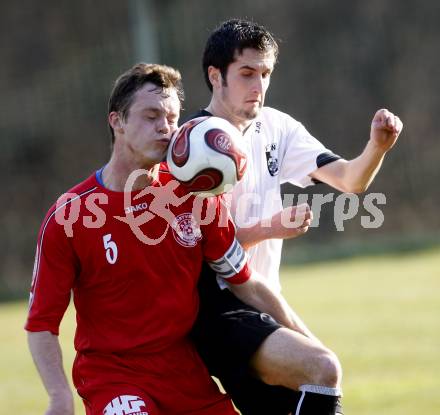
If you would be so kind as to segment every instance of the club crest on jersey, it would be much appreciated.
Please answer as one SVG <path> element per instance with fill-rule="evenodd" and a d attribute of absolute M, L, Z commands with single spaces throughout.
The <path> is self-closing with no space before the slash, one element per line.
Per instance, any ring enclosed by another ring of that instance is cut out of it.
<path fill-rule="evenodd" d="M 276 176 L 279 172 L 279 167 L 278 154 L 277 143 L 273 143 L 266 145 L 266 146 L 265 150 L 267 163 L 268 170 L 271 176 Z"/>
<path fill-rule="evenodd" d="M 177 216 L 174 221 L 172 225 L 173 235 L 176 241 L 181 245 L 185 247 L 194 247 L 202 237 L 201 231 L 195 219 L 191 213 L 184 213 Z"/>

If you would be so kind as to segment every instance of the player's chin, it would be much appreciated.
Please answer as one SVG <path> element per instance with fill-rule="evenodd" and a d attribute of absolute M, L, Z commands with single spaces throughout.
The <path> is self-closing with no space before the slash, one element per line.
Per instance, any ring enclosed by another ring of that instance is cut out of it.
<path fill-rule="evenodd" d="M 165 147 L 161 147 L 163 148 L 157 148 L 156 151 L 150 153 L 147 158 L 149 163 L 158 164 L 161 162 L 166 161 L 167 148 Z"/>
<path fill-rule="evenodd" d="M 259 115 L 261 109 L 259 106 L 258 108 L 254 108 L 247 110 L 243 111 L 243 115 L 245 119 L 249 120 L 253 120 L 254 119 Z"/>

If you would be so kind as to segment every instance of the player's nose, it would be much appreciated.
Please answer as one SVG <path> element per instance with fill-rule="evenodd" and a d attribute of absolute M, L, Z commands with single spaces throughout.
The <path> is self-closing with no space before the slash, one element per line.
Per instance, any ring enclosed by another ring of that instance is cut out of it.
<path fill-rule="evenodd" d="M 253 84 L 253 91 L 251 92 L 257 93 L 259 97 L 260 96 L 263 94 L 264 88 L 264 80 L 262 76 L 257 76 L 254 83 Z"/>
<path fill-rule="evenodd" d="M 157 132 L 163 134 L 169 134 L 171 131 L 171 127 L 167 119 L 165 118 L 163 119 L 158 120 L 157 127 Z"/>

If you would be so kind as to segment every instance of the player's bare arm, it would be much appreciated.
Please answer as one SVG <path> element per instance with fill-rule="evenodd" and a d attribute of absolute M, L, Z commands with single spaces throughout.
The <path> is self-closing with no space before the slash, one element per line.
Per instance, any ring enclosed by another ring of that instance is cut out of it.
<path fill-rule="evenodd" d="M 228 284 L 230 290 L 243 302 L 257 309 L 270 315 L 286 327 L 299 333 L 321 344 L 319 340 L 317 339 L 293 310 L 282 296 L 274 291 L 269 287 L 267 282 L 258 272 L 252 271 L 252 277 L 243 284 Z"/>
<path fill-rule="evenodd" d="M 40 332 L 28 332 L 28 338 L 29 348 L 36 366 L 49 396 L 50 401 L 49 406 L 45 414 L 48 415 L 74 415 L 73 396 L 70 388 L 63 368 L 61 348 L 59 343 L 58 336 L 54 335 L 48 331 Z"/>
<path fill-rule="evenodd" d="M 273 238 L 278 239 L 291 239 L 305 234 L 308 230 L 313 219 L 313 214 L 308 204 L 302 204 L 295 206 L 289 206 L 277 213 L 273 215 L 270 221 L 260 221 L 249 227 L 237 229 L 237 238 L 245 250 L 248 249 L 264 240 Z"/>
<path fill-rule="evenodd" d="M 394 146 L 403 128 L 403 124 L 399 117 L 386 109 L 380 109 L 374 116 L 371 125 L 370 139 L 367 144 L 363 152 L 356 158 L 349 161 L 341 159 L 328 164 L 318 169 L 311 174 L 312 177 L 326 183 L 335 188 L 343 192 L 358 193 L 364 192 L 370 185 L 380 168 L 386 153 Z"/>

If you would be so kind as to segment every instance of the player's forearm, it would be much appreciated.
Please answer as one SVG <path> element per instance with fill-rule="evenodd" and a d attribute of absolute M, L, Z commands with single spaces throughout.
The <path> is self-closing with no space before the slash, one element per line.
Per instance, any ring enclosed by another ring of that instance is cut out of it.
<path fill-rule="evenodd" d="M 363 152 L 355 159 L 348 161 L 347 168 L 344 179 L 344 185 L 354 193 L 359 193 L 365 191 L 373 181 L 381 166 L 386 153 L 375 145 L 372 141 L 369 141 Z"/>
<path fill-rule="evenodd" d="M 236 238 L 240 243 L 242 247 L 246 250 L 267 239 L 271 237 L 269 233 L 270 227 L 266 226 L 262 226 L 261 220 L 251 226 L 243 228 L 237 228 L 236 233 Z"/>
<path fill-rule="evenodd" d="M 361 193 L 366 190 L 374 179 L 382 164 L 386 152 L 375 144 L 370 140 L 361 154 L 353 160 L 338 160 L 328 164 L 320 168 L 313 173 L 312 177 L 324 182 L 337 189 L 343 192 L 356 193 Z"/>
<path fill-rule="evenodd" d="M 310 225 L 313 218 L 312 212 L 308 204 L 302 204 L 295 206 L 289 206 L 276 213 L 268 220 L 259 221 L 250 227 L 238 229 L 236 234 L 237 238 L 244 249 L 248 249 L 261 242 L 268 239 L 291 239 L 302 235 L 306 233 Z"/>
<path fill-rule="evenodd" d="M 62 360 L 62 354 L 59 342 L 58 337 L 47 331 L 41 332 L 28 332 L 28 342 L 30 351 L 41 378 L 50 398 L 51 413 L 62 412 L 66 414 L 73 414 L 73 396 L 68 383 L 64 370 Z M 58 408 L 56 411 L 54 408 Z"/>

